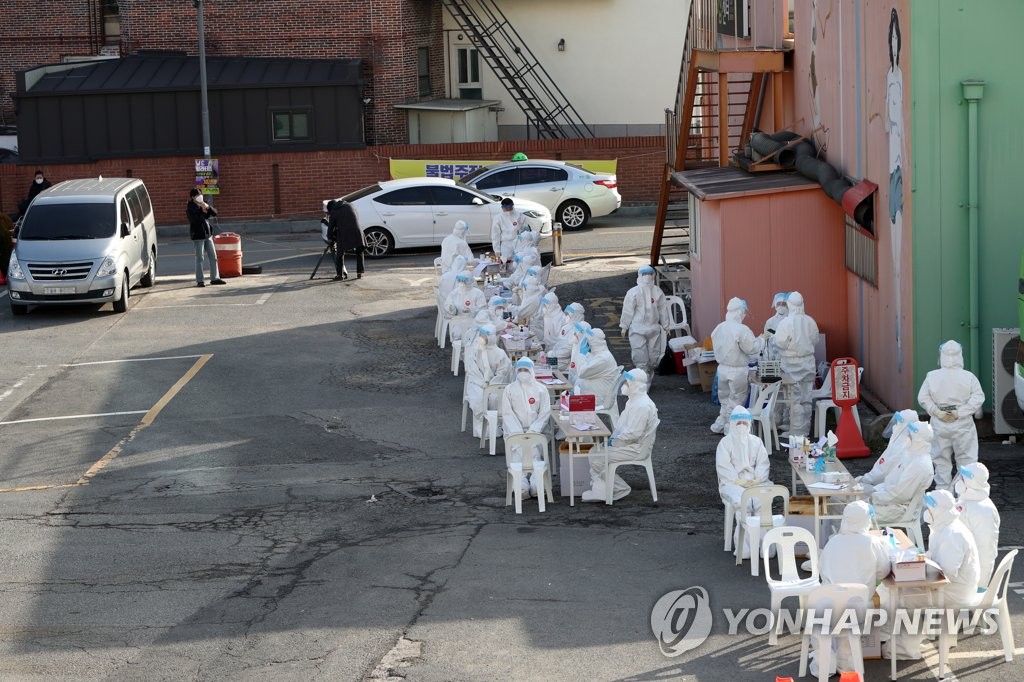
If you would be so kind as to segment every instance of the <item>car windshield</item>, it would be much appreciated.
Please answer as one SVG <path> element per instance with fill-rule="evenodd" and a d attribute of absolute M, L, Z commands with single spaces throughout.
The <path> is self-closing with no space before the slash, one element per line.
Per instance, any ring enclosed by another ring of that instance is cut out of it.
<path fill-rule="evenodd" d="M 473 181 L 483 173 L 487 171 L 492 169 L 494 166 L 485 165 L 480 167 L 468 174 L 460 177 L 458 182 L 463 183 L 468 183 Z"/>
<path fill-rule="evenodd" d="M 471 192 L 474 196 L 478 196 L 486 201 L 500 201 L 501 197 L 482 192 L 473 187 L 466 185 L 461 181 L 457 181 L 456 185 L 469 192 Z"/>
<path fill-rule="evenodd" d="M 115 233 L 116 216 L 114 204 L 110 202 L 95 203 L 35 204 L 31 206 L 26 215 L 19 233 L 19 239 L 27 240 L 94 239 L 112 237 Z"/>

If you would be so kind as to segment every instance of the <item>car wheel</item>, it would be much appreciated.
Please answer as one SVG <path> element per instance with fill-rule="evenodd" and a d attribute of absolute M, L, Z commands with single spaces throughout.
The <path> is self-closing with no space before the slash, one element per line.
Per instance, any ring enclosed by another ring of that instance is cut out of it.
<path fill-rule="evenodd" d="M 155 248 L 150 255 L 150 269 L 147 269 L 138 284 L 147 289 L 158 283 L 157 282 L 157 251 Z"/>
<path fill-rule="evenodd" d="M 364 234 L 366 243 L 366 255 L 371 258 L 380 258 L 385 256 L 392 252 L 394 248 L 394 240 L 391 234 L 383 228 L 377 227 L 373 227 L 366 230 Z"/>
<path fill-rule="evenodd" d="M 148 270 L 141 280 L 140 283 L 142 287 L 149 288 L 155 285 L 156 271 L 156 253 L 154 249 L 150 255 Z"/>
<path fill-rule="evenodd" d="M 12 315 L 18 316 L 22 315 L 26 315 L 28 311 L 28 306 L 25 304 L 18 304 L 13 302 L 10 303 Z"/>
<path fill-rule="evenodd" d="M 128 309 L 128 303 L 130 284 L 129 276 L 127 271 L 124 271 L 122 285 L 120 295 L 113 303 L 113 308 L 116 313 L 125 313 Z"/>
<path fill-rule="evenodd" d="M 575 200 L 571 200 L 562 204 L 558 209 L 556 213 L 556 221 L 561 223 L 563 229 L 576 229 L 584 227 L 588 221 L 590 216 L 589 210 L 585 203 Z"/>

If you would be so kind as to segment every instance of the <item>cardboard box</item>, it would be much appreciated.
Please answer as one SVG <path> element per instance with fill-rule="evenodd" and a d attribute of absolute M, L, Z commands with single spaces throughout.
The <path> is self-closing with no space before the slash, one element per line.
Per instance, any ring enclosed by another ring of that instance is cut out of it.
<path fill-rule="evenodd" d="M 881 659 L 881 642 L 880 638 L 881 632 L 881 628 L 873 623 L 870 633 L 861 636 L 862 655 L 864 659 L 871 659 L 876 660 Z M 880 608 L 880 599 L 876 592 L 872 597 L 872 606 L 876 609 Z"/>
<path fill-rule="evenodd" d="M 712 389 L 712 385 L 717 371 L 717 362 L 713 361 L 701 362 L 698 365 L 699 376 L 703 392 L 710 393 Z"/>
<path fill-rule="evenodd" d="M 786 519 L 785 525 L 803 528 L 814 535 L 814 504 L 812 496 L 795 496 L 790 499 L 789 514 Z M 808 555 L 801 553 L 798 548 L 797 556 L 807 558 Z M 824 536 L 821 540 L 825 540 Z"/>
<path fill-rule="evenodd" d="M 591 488 L 590 461 L 590 456 L 575 456 L 573 460 L 573 495 L 578 497 Z M 562 442 L 559 448 L 559 475 L 560 495 L 569 498 L 570 492 L 568 443 Z M 594 444 L 580 444 L 580 450 L 589 451 Z"/>
<path fill-rule="evenodd" d="M 893 579 L 898 582 L 921 581 L 926 580 L 926 563 L 923 559 L 919 560 L 916 559 L 911 561 L 898 561 L 893 563 Z"/>

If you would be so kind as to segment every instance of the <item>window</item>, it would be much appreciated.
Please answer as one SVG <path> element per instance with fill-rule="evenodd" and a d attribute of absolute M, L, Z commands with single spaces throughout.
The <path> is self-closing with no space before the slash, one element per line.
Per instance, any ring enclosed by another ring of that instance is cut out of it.
<path fill-rule="evenodd" d="M 482 99 L 482 90 L 480 82 L 479 54 L 476 48 L 461 47 L 456 50 L 457 70 L 457 80 L 459 97 L 465 99 Z"/>
<path fill-rule="evenodd" d="M 851 217 L 845 215 L 845 262 L 846 268 L 872 285 L 877 286 L 878 276 L 877 242 L 873 235 L 858 226 Z"/>
<path fill-rule="evenodd" d="M 696 261 L 700 261 L 700 202 L 694 194 L 690 193 L 688 195 L 689 223 L 689 248 L 691 257 Z"/>
<path fill-rule="evenodd" d="M 119 204 L 120 210 L 120 219 L 118 225 L 122 223 L 128 223 L 129 226 L 133 226 L 131 211 L 125 198 L 122 198 Z"/>
<path fill-rule="evenodd" d="M 564 169 L 557 168 L 536 167 L 520 167 L 518 185 L 557 183 L 567 182 L 568 174 Z"/>
<path fill-rule="evenodd" d="M 376 202 L 394 206 L 425 205 L 432 205 L 432 199 L 429 187 L 409 187 L 392 191 L 374 199 Z"/>
<path fill-rule="evenodd" d="M 433 203 L 436 205 L 455 205 L 462 206 L 473 205 L 473 200 L 479 198 L 474 195 L 461 189 L 453 187 L 439 186 L 432 187 Z"/>
<path fill-rule="evenodd" d="M 282 110 L 272 111 L 272 119 L 273 141 L 277 142 L 294 141 L 312 141 L 312 113 L 310 109 L 300 109 L 298 110 Z"/>
<path fill-rule="evenodd" d="M 484 190 L 505 187 L 514 187 L 517 183 L 518 169 L 506 169 L 495 173 L 479 180 L 475 185 L 478 190 Z"/>
<path fill-rule="evenodd" d="M 152 210 L 151 199 L 145 186 L 139 186 L 133 191 L 138 194 L 138 197 L 139 205 L 140 205 L 143 216 L 148 215 Z"/>
<path fill-rule="evenodd" d="M 419 95 L 421 97 L 427 97 L 431 95 L 430 71 L 429 60 L 429 47 L 420 47 L 418 50 L 418 68 L 417 68 Z"/>
<path fill-rule="evenodd" d="M 125 197 L 126 199 L 136 226 L 142 225 L 143 221 L 143 216 L 142 207 L 137 192 L 134 190 L 128 193 Z"/>

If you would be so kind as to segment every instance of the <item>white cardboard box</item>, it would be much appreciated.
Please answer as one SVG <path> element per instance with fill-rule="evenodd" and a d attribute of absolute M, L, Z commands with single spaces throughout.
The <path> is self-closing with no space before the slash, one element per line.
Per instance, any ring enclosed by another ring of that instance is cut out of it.
<path fill-rule="evenodd" d="M 922 581 L 926 579 L 926 562 L 923 560 L 915 560 L 913 561 L 902 561 L 893 563 L 893 577 L 896 582 Z"/>
<path fill-rule="evenodd" d="M 589 456 L 577 456 L 573 458 L 573 494 L 578 498 L 583 492 L 591 490 L 590 460 Z M 569 497 L 569 457 L 568 452 L 559 451 L 559 474 L 560 494 L 564 497 Z"/>

